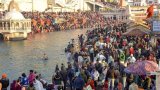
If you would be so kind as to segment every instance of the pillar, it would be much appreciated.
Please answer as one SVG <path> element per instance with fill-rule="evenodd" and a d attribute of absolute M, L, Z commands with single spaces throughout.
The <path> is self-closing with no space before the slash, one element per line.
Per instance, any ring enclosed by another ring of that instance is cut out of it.
<path fill-rule="evenodd" d="M 31 21 L 29 21 L 29 29 L 33 28 L 31 26 Z"/>
<path fill-rule="evenodd" d="M 9 20 L 10 27 L 9 25 L 9 30 L 11 30 L 12 26 L 12 22 L 10 21 Z"/>
<path fill-rule="evenodd" d="M 15 26 L 14 22 L 11 22 L 11 24 L 10 29 L 13 30 L 14 28 L 14 24 Z"/>
<path fill-rule="evenodd" d="M 4 30 L 4 22 L 2 20 L 2 30 Z"/>
<path fill-rule="evenodd" d="M 23 22 L 24 30 L 26 29 L 26 22 Z"/>
<path fill-rule="evenodd" d="M 8 22 L 5 22 L 5 27 L 7 31 L 9 29 L 8 24 Z"/>
<path fill-rule="evenodd" d="M 26 29 L 29 29 L 29 21 L 27 21 L 27 25 Z"/>
<path fill-rule="evenodd" d="M 21 29 L 24 30 L 24 24 L 25 23 L 21 22 Z"/>
<path fill-rule="evenodd" d="M 15 27 L 14 30 L 17 30 L 17 22 L 13 22 L 15 23 L 14 26 Z"/>
<path fill-rule="evenodd" d="M 23 29 L 27 29 L 27 22 L 24 22 L 24 26 L 25 28 Z"/>
<path fill-rule="evenodd" d="M 12 30 L 16 30 L 17 26 L 16 28 L 16 22 L 14 20 L 14 29 Z"/>
<path fill-rule="evenodd" d="M 25 29 L 29 28 L 28 27 L 28 22 L 27 21 L 23 22 L 25 23 Z"/>

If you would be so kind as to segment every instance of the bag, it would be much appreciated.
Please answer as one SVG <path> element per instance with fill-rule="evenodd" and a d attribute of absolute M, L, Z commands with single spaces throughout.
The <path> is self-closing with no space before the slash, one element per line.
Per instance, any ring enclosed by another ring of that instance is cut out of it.
<path fill-rule="evenodd" d="M 92 90 L 92 87 L 89 85 L 85 87 L 84 90 Z"/>

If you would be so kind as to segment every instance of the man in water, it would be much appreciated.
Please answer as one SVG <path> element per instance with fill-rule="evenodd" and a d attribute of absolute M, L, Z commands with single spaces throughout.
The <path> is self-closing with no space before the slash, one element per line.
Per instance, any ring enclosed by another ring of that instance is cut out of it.
<path fill-rule="evenodd" d="M 41 58 L 44 60 L 48 60 L 48 56 L 44 53 L 43 57 Z"/>

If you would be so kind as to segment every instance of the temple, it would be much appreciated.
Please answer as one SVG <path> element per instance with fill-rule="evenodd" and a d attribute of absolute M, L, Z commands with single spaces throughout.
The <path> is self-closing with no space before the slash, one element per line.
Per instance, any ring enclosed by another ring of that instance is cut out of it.
<path fill-rule="evenodd" d="M 19 12 L 19 7 L 17 3 L 13 0 L 12 0 L 9 5 L 8 7 L 8 11 L 10 11 L 6 13 L 4 18 L 0 20 L 0 34 L 3 35 L 4 40 L 22 40 L 27 39 L 28 33 L 32 32 L 31 31 L 31 19 L 25 19 L 23 15 Z"/>

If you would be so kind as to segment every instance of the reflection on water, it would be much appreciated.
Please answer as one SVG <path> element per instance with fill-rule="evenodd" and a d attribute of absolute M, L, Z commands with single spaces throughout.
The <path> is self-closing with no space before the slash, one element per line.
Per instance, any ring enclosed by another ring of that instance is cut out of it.
<path fill-rule="evenodd" d="M 24 72 L 28 74 L 29 70 L 32 69 L 36 70 L 37 72 L 42 74 L 47 81 L 51 82 L 51 77 L 53 74 L 55 66 L 58 62 L 59 66 L 62 62 L 66 62 L 66 58 L 64 53 L 64 49 L 70 40 L 70 39 L 75 38 L 77 39 L 77 36 L 80 34 L 85 32 L 87 30 L 76 30 L 72 31 L 67 31 L 57 32 L 38 34 L 31 36 L 28 40 L 20 41 L 14 41 L 0 42 L 0 75 L 5 72 L 6 73 L 8 74 L 10 80 L 16 79 Z M 48 61 L 43 61 L 41 58 L 44 53 L 45 53 L 48 55 L 49 59 Z"/>

